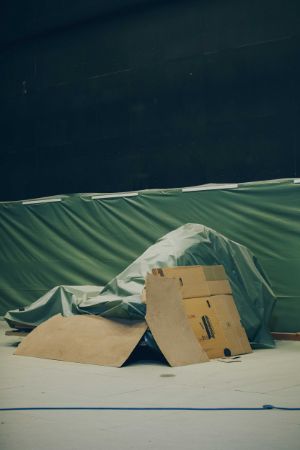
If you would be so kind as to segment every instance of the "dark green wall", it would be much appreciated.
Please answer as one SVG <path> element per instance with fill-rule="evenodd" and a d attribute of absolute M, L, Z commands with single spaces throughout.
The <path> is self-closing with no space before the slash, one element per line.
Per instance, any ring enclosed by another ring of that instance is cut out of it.
<path fill-rule="evenodd" d="M 199 184 L 209 182 L 232 182 L 300 176 L 299 138 L 299 57 L 300 3 L 296 0 L 269 0 L 154 1 L 114 0 L 109 1 L 84 0 L 21 1 L 13 0 L 2 3 L 1 25 L 0 74 L 1 131 L 0 136 L 0 200 L 7 200 L 60 193 L 114 191 Z"/>

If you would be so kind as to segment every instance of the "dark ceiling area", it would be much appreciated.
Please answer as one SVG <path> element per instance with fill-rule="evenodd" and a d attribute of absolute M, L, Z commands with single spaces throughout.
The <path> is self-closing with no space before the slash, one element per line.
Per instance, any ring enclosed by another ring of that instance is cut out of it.
<path fill-rule="evenodd" d="M 5 0 L 2 4 L 0 31 L 0 90 L 1 112 L 0 147 L 0 201 L 78 192 L 108 192 L 183 186 L 215 182 L 239 182 L 300 176 L 299 88 L 300 70 L 300 3 L 295 0 L 249 0 L 175 1 L 117 0 L 37 1 Z"/>

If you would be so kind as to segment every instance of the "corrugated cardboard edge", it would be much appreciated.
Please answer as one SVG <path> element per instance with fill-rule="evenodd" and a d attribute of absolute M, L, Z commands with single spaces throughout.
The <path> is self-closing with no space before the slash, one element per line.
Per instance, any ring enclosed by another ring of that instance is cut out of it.
<path fill-rule="evenodd" d="M 59 314 L 46 321 L 37 327 L 24 339 L 15 352 L 15 355 L 29 356 L 64 361 L 83 363 L 116 367 L 121 367 L 128 358 L 140 340 L 147 329 L 147 325 L 145 321 L 122 323 L 104 318 L 99 316 L 85 315 L 77 315 L 68 317 L 64 317 Z"/>
<path fill-rule="evenodd" d="M 147 307 L 146 320 L 156 342 L 166 359 L 171 366 L 180 366 L 205 362 L 210 360 L 197 339 L 188 322 L 182 303 L 182 299 L 179 287 L 179 283 L 176 279 L 171 279 L 148 274 L 146 279 Z"/>

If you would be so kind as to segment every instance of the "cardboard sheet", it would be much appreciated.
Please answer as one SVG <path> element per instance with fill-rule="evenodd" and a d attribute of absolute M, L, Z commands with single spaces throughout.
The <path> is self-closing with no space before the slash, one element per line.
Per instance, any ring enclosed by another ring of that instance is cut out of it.
<path fill-rule="evenodd" d="M 204 362 L 207 362 L 209 359 L 191 328 L 184 310 L 178 280 L 155 276 L 149 274 L 146 279 L 147 307 L 146 320 L 157 344 L 170 365 L 173 366 L 179 366 Z"/>
<path fill-rule="evenodd" d="M 145 321 L 122 323 L 104 318 L 99 316 L 85 315 L 79 315 L 67 317 L 56 315 L 37 327 L 24 339 L 15 352 L 16 355 L 28 356 L 74 362 L 119 367 L 126 361 L 140 340 L 147 329 L 147 325 Z"/>

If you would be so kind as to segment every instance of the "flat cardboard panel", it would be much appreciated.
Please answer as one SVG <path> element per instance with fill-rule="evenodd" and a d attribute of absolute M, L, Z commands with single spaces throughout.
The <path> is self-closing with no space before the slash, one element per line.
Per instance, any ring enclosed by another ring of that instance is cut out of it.
<path fill-rule="evenodd" d="M 29 334 L 18 347 L 15 353 L 17 355 L 28 356 L 65 361 L 119 367 L 125 362 L 140 340 L 147 329 L 147 325 L 145 321 L 122 323 L 97 316 L 85 315 L 81 315 L 66 317 L 60 315 L 56 315 L 40 325 Z"/>
<path fill-rule="evenodd" d="M 185 313 L 182 302 L 182 298 L 179 287 L 179 283 L 177 280 L 153 275 L 148 275 L 146 280 L 147 306 L 146 320 L 157 344 L 171 366 L 179 366 L 204 362 L 209 360 L 201 345 L 197 339 L 190 326 Z"/>
<path fill-rule="evenodd" d="M 232 356 L 252 352 L 251 348 L 244 329 L 241 325 L 239 315 L 232 296 L 228 295 L 218 295 L 205 298 L 196 298 L 183 300 L 183 305 L 191 326 L 200 343 L 210 358 L 215 358 L 224 356 L 225 349 L 229 349 Z"/>

